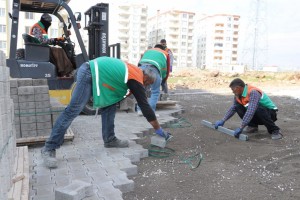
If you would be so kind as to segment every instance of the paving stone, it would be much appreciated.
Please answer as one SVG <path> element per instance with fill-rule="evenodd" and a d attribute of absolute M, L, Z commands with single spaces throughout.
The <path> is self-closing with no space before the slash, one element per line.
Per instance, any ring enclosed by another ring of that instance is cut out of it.
<path fill-rule="evenodd" d="M 46 85 L 42 85 L 44 86 L 35 86 L 34 89 L 34 94 L 48 94 L 49 92 L 49 87 Z"/>
<path fill-rule="evenodd" d="M 47 85 L 48 83 L 47 84 L 47 79 L 33 79 L 32 81 L 32 85 L 35 86 Z"/>
<path fill-rule="evenodd" d="M 34 93 L 34 87 L 32 86 L 23 86 L 16 88 L 18 89 L 18 93 L 16 94 L 21 95 L 33 95 Z"/>
<path fill-rule="evenodd" d="M 93 194 L 93 189 L 92 184 L 77 180 L 74 180 L 72 183 L 66 186 L 61 188 L 57 188 L 55 191 L 55 199 L 58 200 L 80 200 L 86 197 L 92 196 Z"/>
<path fill-rule="evenodd" d="M 156 136 L 152 136 L 151 139 L 151 144 L 162 148 L 165 148 L 167 142 L 166 142 L 165 138 L 158 136 L 154 135 Z"/>

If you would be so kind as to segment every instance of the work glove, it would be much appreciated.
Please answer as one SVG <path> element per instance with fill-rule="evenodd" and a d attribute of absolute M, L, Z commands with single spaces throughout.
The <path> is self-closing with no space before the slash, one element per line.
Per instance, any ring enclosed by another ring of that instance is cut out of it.
<path fill-rule="evenodd" d="M 173 137 L 170 133 L 166 132 L 161 128 L 160 128 L 156 130 L 155 129 L 155 133 L 160 136 L 165 138 L 166 141 L 168 141 Z"/>
<path fill-rule="evenodd" d="M 218 129 L 219 126 L 223 126 L 225 123 L 225 121 L 223 120 L 219 120 L 217 121 L 216 121 L 214 125 L 215 125 L 215 129 Z"/>
<path fill-rule="evenodd" d="M 236 128 L 234 131 L 234 137 L 239 138 L 239 136 L 242 132 L 244 130 L 240 128 Z"/>

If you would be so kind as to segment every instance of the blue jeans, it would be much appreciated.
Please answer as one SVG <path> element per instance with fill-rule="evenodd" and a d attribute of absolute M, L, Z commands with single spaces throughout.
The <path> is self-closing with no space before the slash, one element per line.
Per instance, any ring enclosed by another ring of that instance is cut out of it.
<path fill-rule="evenodd" d="M 154 83 L 150 85 L 151 91 L 151 95 L 149 99 L 148 100 L 150 106 L 155 113 L 156 109 L 156 105 L 160 97 L 160 92 L 161 80 L 162 82 L 161 77 L 159 72 L 156 68 L 154 71 L 156 75 L 156 79 Z M 147 65 L 143 65 L 139 67 L 143 69 L 145 69 L 147 67 L 155 67 L 153 66 Z M 137 108 L 138 112 L 140 109 L 138 106 Z"/>
<path fill-rule="evenodd" d="M 92 77 L 89 65 L 86 62 L 79 67 L 77 74 L 77 80 L 75 89 L 74 89 L 70 103 L 60 115 L 56 121 L 53 128 L 50 136 L 45 143 L 45 150 L 51 150 L 59 148 L 64 142 L 64 135 L 74 119 L 78 116 L 85 106 L 90 98 L 92 94 Z M 116 104 L 109 106 L 101 109 L 102 127 L 102 135 L 104 142 L 109 142 L 115 139 L 114 126 L 114 122 L 116 110 Z"/>

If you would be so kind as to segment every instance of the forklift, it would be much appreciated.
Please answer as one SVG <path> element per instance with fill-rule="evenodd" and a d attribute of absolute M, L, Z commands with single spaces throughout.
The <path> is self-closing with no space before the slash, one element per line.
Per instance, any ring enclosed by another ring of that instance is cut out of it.
<path fill-rule="evenodd" d="M 79 31 L 81 18 L 81 13 L 73 13 L 68 4 L 71 0 L 13 0 L 12 7 L 12 11 L 9 15 L 12 21 L 10 44 L 10 52 L 6 63 L 10 70 L 10 76 L 13 78 L 47 79 L 49 88 L 50 97 L 55 97 L 63 104 L 67 105 L 70 101 L 72 90 L 76 84 L 76 76 L 72 77 L 59 77 L 57 73 L 57 66 L 50 62 L 50 46 L 43 44 L 36 44 L 35 38 L 26 33 L 21 33 L 25 43 L 24 56 L 17 56 L 17 44 L 19 20 L 19 12 L 47 13 L 56 16 L 62 25 L 65 41 L 57 44 L 64 49 L 68 57 L 73 63 L 75 69 L 79 68 L 81 64 L 95 58 L 102 56 L 107 56 L 120 58 L 120 43 L 108 45 L 109 37 L 108 31 L 109 19 L 109 5 L 104 3 L 99 3 L 85 11 L 85 25 L 84 29 L 88 31 L 89 45 L 88 54 Z M 86 115 L 94 115 L 96 111 L 93 107 L 93 100 L 91 96 L 90 100 L 82 111 Z M 75 43 L 70 40 L 70 28 L 73 28 L 81 51 L 78 55 L 75 52 Z M 65 21 L 60 13 L 64 9 L 68 15 L 68 22 Z"/>

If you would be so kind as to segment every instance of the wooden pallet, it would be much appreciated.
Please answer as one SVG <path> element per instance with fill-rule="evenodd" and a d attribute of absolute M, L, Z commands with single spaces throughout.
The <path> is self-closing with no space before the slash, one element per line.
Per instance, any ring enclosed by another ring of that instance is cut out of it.
<path fill-rule="evenodd" d="M 37 144 L 43 143 L 50 137 L 48 136 L 36 136 L 38 137 L 34 137 L 20 138 L 16 139 L 17 146 L 22 146 L 26 145 L 27 146 Z M 71 128 L 69 128 L 68 127 L 67 132 L 64 136 L 64 140 L 66 141 L 70 141 L 71 139 L 71 142 L 74 138 L 74 134 Z"/>
<path fill-rule="evenodd" d="M 29 164 L 28 153 L 28 149 L 27 145 L 22 147 L 17 147 L 16 150 L 16 155 L 14 169 L 14 176 L 12 180 L 13 184 L 8 193 L 8 200 L 28 200 L 29 196 Z"/>

